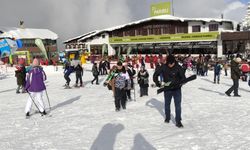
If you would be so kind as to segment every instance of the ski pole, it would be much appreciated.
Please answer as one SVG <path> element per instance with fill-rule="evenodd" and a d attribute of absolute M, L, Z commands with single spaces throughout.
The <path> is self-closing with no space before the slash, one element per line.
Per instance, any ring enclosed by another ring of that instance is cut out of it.
<path fill-rule="evenodd" d="M 134 87 L 134 101 L 136 101 L 136 95 L 135 84 L 133 85 Z"/>
<path fill-rule="evenodd" d="M 51 112 L 51 108 L 50 101 L 48 95 L 46 88 L 45 90 L 46 94 L 49 106 Z"/>

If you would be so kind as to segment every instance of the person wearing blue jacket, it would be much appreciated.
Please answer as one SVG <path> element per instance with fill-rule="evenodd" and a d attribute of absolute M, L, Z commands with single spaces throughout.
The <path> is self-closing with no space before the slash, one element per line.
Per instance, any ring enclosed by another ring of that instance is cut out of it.
<path fill-rule="evenodd" d="M 71 80 L 69 76 L 70 76 L 70 74 L 74 72 L 74 67 L 72 66 L 68 63 L 65 64 L 64 77 L 66 81 L 66 85 L 65 83 L 66 88 L 68 88 Z"/>
<path fill-rule="evenodd" d="M 214 84 L 216 84 L 216 79 L 217 81 L 218 85 L 219 84 L 221 71 L 222 68 L 220 64 L 218 63 L 220 62 L 216 62 L 215 66 L 214 67 Z"/>

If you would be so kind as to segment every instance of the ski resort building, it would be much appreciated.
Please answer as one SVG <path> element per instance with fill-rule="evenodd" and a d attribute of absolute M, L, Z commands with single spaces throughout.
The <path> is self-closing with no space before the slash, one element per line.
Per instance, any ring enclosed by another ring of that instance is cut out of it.
<path fill-rule="evenodd" d="M 58 35 L 55 33 L 47 29 L 40 29 L 26 28 L 6 27 L 0 27 L 0 39 L 8 38 L 13 39 L 20 39 L 22 42 L 23 47 L 18 49 L 17 50 L 13 55 L 11 59 L 13 59 L 13 63 L 16 63 L 16 60 L 18 60 L 18 58 L 24 58 L 26 61 L 28 65 L 33 57 L 38 57 L 43 58 L 44 56 L 42 52 L 37 46 L 35 43 L 36 38 L 37 39 L 41 39 L 43 43 L 47 53 L 48 57 L 48 59 L 57 60 L 58 60 L 58 54 L 57 43 Z"/>
<path fill-rule="evenodd" d="M 224 19 L 202 18 L 184 18 L 168 15 L 162 15 L 148 18 L 118 26 L 113 27 L 106 29 L 93 31 L 64 41 L 66 53 L 74 51 L 76 53 L 82 49 L 87 49 L 91 54 L 102 55 L 133 54 L 137 53 L 142 54 L 156 54 L 161 53 L 163 54 L 168 52 L 176 54 L 217 54 L 220 58 L 223 54 L 223 51 L 221 37 L 221 32 L 227 31 L 231 33 L 234 29 L 232 21 Z"/>

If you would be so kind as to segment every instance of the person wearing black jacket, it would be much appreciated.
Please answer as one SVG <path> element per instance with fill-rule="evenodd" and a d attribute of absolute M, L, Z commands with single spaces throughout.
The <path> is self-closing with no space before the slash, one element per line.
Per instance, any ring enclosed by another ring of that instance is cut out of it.
<path fill-rule="evenodd" d="M 78 63 L 79 64 L 75 67 L 76 79 L 76 83 L 75 87 L 78 87 L 78 80 L 80 80 L 80 87 L 84 86 L 83 85 L 82 78 L 83 74 L 83 70 L 82 66 Z"/>
<path fill-rule="evenodd" d="M 138 83 L 140 87 L 140 97 L 144 96 L 144 95 L 148 96 L 149 78 L 148 80 L 149 76 L 149 74 L 143 65 L 142 67 L 141 65 L 140 71 L 138 73 L 137 77 Z"/>
<path fill-rule="evenodd" d="M 158 80 L 158 76 L 161 76 L 159 75 L 163 74 L 163 79 L 165 83 L 170 82 L 173 84 L 177 83 L 180 81 L 185 79 L 184 69 L 177 63 L 174 56 L 170 55 L 167 58 L 167 63 L 161 66 L 160 69 L 156 70 L 153 76 L 153 80 L 158 87 L 162 86 Z M 172 96 L 174 98 L 175 108 L 175 112 L 176 116 L 175 118 L 176 122 L 176 126 L 180 128 L 184 126 L 182 125 L 181 121 L 182 119 L 181 116 L 181 101 L 182 97 L 181 90 L 181 85 L 177 85 L 172 88 L 172 89 L 168 91 L 164 91 L 165 107 L 165 116 L 166 114 L 165 122 L 169 124 L 171 112 L 170 108 Z"/>
<path fill-rule="evenodd" d="M 133 77 L 136 73 L 136 72 L 130 64 L 126 65 L 128 64 L 124 65 L 125 69 L 129 76 L 131 85 L 126 90 L 126 95 L 127 99 L 131 101 L 131 89 L 135 88 L 134 87 Z"/>
<path fill-rule="evenodd" d="M 95 80 L 97 85 L 99 84 L 98 81 L 98 77 L 99 73 L 98 70 L 97 63 L 94 63 L 92 67 L 92 73 L 94 77 L 94 78 L 91 82 L 92 85 Z"/>
<path fill-rule="evenodd" d="M 225 94 L 228 96 L 230 96 L 231 92 L 234 91 L 234 96 L 236 97 L 240 97 L 239 93 L 238 95 L 239 81 L 241 73 L 240 69 L 239 68 L 239 63 L 241 62 L 241 58 L 239 57 L 238 57 L 232 60 L 231 61 L 231 77 L 233 81 L 233 86 L 226 91 Z"/>

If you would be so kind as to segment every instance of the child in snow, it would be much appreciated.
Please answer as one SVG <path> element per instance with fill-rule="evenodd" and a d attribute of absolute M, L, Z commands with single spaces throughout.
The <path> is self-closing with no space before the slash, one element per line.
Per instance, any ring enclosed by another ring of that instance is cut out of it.
<path fill-rule="evenodd" d="M 219 84 L 220 78 L 220 73 L 222 68 L 220 63 L 219 65 L 219 61 L 218 63 L 217 61 L 214 67 L 214 83 L 216 83 L 216 78 L 217 80 L 218 85 Z"/>
<path fill-rule="evenodd" d="M 94 63 L 94 64 L 92 68 L 92 73 L 94 77 L 94 78 L 91 82 L 92 85 L 95 80 L 96 80 L 96 83 L 98 86 L 99 82 L 98 84 L 98 79 L 99 71 L 98 73 L 97 63 Z"/>
<path fill-rule="evenodd" d="M 30 96 L 27 102 L 25 110 L 26 116 L 30 116 L 31 107 L 32 107 L 33 100 L 39 102 L 37 103 L 36 103 L 40 112 L 45 115 L 46 115 L 44 104 L 42 96 L 43 96 L 43 91 L 46 90 L 45 84 L 44 82 L 46 79 L 46 75 L 42 68 L 42 67 L 39 66 L 39 62 L 38 59 L 35 58 L 33 61 L 33 68 L 28 72 L 26 80 L 26 85 L 25 87 L 28 92 Z"/>
<path fill-rule="evenodd" d="M 16 79 L 17 77 L 17 83 L 18 87 L 17 88 L 16 93 L 20 93 L 20 88 L 22 89 L 22 93 L 25 93 L 25 83 L 26 75 L 26 71 L 25 67 L 21 65 L 22 66 L 16 66 L 17 71 L 16 69 L 15 74 Z"/>
<path fill-rule="evenodd" d="M 76 78 L 76 82 L 75 87 L 78 87 L 78 80 L 80 80 L 80 87 L 84 86 L 83 85 L 82 78 L 83 74 L 83 70 L 82 66 L 78 63 L 78 64 L 75 68 Z"/>
<path fill-rule="evenodd" d="M 74 72 L 74 67 L 72 66 L 68 63 L 65 64 L 64 77 L 66 81 L 66 85 L 65 83 L 66 88 L 69 88 L 69 86 L 71 79 L 69 77 L 72 72 Z"/>

